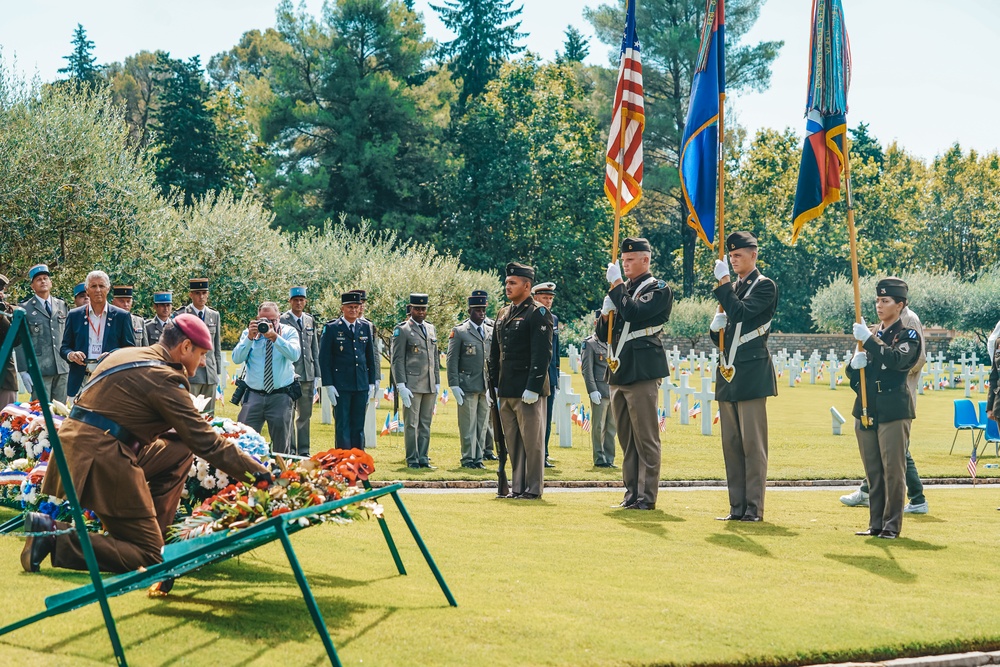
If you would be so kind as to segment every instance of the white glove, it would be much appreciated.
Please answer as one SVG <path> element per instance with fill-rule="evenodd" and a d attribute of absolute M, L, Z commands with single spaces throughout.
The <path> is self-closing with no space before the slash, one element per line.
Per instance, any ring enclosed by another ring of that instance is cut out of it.
<path fill-rule="evenodd" d="M 399 396 L 402 401 L 405 408 L 410 408 L 412 403 L 413 392 L 408 389 L 405 384 L 397 384 L 397 389 Z"/>
<path fill-rule="evenodd" d="M 463 406 L 465 396 L 463 391 L 459 386 L 455 386 L 451 388 L 453 395 L 454 395 L 459 406 Z"/>
<path fill-rule="evenodd" d="M 716 279 L 720 281 L 729 276 L 730 272 L 728 261 L 728 259 L 724 259 L 720 260 L 716 260 L 714 268 L 714 275 Z"/>
<path fill-rule="evenodd" d="M 867 363 L 867 357 L 864 351 L 857 351 L 852 358 L 850 363 L 851 367 L 857 370 L 866 367 Z"/>
<path fill-rule="evenodd" d="M 533 404 L 539 400 L 539 394 L 535 392 L 526 389 L 522 395 L 522 401 L 527 404 Z"/>
<path fill-rule="evenodd" d="M 728 321 L 727 315 L 723 312 L 721 313 L 716 313 L 711 322 L 710 327 L 710 331 L 717 332 L 725 328 Z"/>
<path fill-rule="evenodd" d="M 33 388 L 33 384 L 31 380 L 30 375 L 27 371 L 19 373 L 21 379 L 27 392 L 31 392 Z"/>
<path fill-rule="evenodd" d="M 336 406 L 339 394 L 335 387 L 331 385 L 326 387 L 327 391 L 327 395 L 329 399 L 332 406 Z"/>
<path fill-rule="evenodd" d="M 368 401 L 370 401 L 374 400 L 376 395 L 377 389 L 377 385 L 373 384 L 369 384 L 369 396 Z"/>
<path fill-rule="evenodd" d="M 607 315 L 611 312 L 616 311 L 616 307 L 610 297 L 611 296 L 605 296 L 601 309 L 602 315 Z"/>
<path fill-rule="evenodd" d="M 376 382 L 373 386 L 374 386 L 374 391 L 371 396 L 369 400 L 377 403 L 380 399 L 381 395 L 380 390 L 381 390 L 380 383 Z"/>
<path fill-rule="evenodd" d="M 865 342 L 871 337 L 871 332 L 865 322 L 864 318 L 862 318 L 861 322 L 853 324 L 853 334 L 856 339 L 863 344 Z"/>
<path fill-rule="evenodd" d="M 622 279 L 622 273 L 619 265 L 616 261 L 615 263 L 609 263 L 606 272 L 606 278 L 610 285 Z"/>
<path fill-rule="evenodd" d="M 592 404 L 596 405 L 600 405 L 601 401 L 601 395 L 599 391 L 594 391 L 589 394 Z"/>

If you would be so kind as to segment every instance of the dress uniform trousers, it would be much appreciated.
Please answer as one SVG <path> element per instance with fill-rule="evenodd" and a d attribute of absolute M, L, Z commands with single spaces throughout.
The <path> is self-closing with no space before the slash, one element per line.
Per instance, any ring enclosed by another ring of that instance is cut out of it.
<path fill-rule="evenodd" d="M 615 439 L 617 431 L 615 419 L 610 398 L 602 398 L 600 405 L 591 402 L 591 435 L 594 465 L 610 465 L 614 463 L 615 452 L 616 448 Z"/>
<path fill-rule="evenodd" d="M 408 466 L 424 466 L 429 465 L 429 450 L 430 428 L 437 396 L 435 393 L 414 393 L 410 408 L 405 408 L 405 430 L 404 437 L 406 461 Z"/>
<path fill-rule="evenodd" d="M 44 376 L 42 378 L 45 389 L 50 401 L 58 401 L 64 403 L 67 401 L 67 390 L 68 374 L 57 374 L 59 375 Z M 31 393 L 31 400 L 38 400 L 37 389 L 33 386 Z"/>
<path fill-rule="evenodd" d="M 180 442 L 162 439 L 155 441 L 141 451 L 135 464 L 141 468 L 147 481 L 156 516 L 123 518 L 103 514 L 99 515 L 105 534 L 92 534 L 90 538 L 100 570 L 105 572 L 124 573 L 162 562 L 162 549 L 167 528 L 174 522 L 184 485 L 189 473 L 193 456 L 191 450 Z M 56 535 L 55 549 L 52 555 L 52 564 L 56 567 L 86 571 L 87 566 L 77 534 Z M 87 492 L 80 497 L 81 506 L 88 507 Z M 70 524 L 56 522 L 57 529 L 71 528 Z M 99 489 L 104 494 L 108 489 Z"/>
<path fill-rule="evenodd" d="M 336 447 L 340 449 L 365 448 L 364 432 L 369 392 L 365 391 L 343 391 L 338 395 L 337 404 L 334 408 L 335 416 L 335 431 Z"/>
<path fill-rule="evenodd" d="M 867 479 L 870 485 L 869 494 L 870 520 L 869 527 L 873 533 L 885 530 L 900 533 L 906 494 L 906 468 L 905 455 L 911 419 L 902 419 L 878 424 L 875 429 L 862 429 L 859 420 L 855 420 L 855 430 Z"/>
<path fill-rule="evenodd" d="M 540 400 L 530 404 L 524 403 L 521 398 L 500 398 L 500 417 L 511 465 L 511 490 L 514 495 L 529 494 L 541 497 L 543 491 L 544 471 L 544 441 L 546 412 L 546 403 Z"/>
<path fill-rule="evenodd" d="M 489 419 L 489 409 L 485 393 L 466 393 L 462 404 L 458 408 L 458 419 L 461 442 L 461 461 L 463 465 L 482 462 L 485 449 L 487 430 Z"/>
<path fill-rule="evenodd" d="M 644 380 L 626 385 L 611 385 L 611 407 L 623 451 L 622 473 L 626 492 L 624 499 L 625 504 L 637 503 L 650 508 L 655 506 L 658 493 L 661 461 L 661 450 L 658 423 L 657 403 L 660 380 Z"/>
<path fill-rule="evenodd" d="M 303 395 L 295 403 L 295 415 L 294 433 L 295 453 L 300 456 L 310 456 L 310 422 L 313 410 L 313 401 L 315 394 L 315 384 L 313 380 L 299 382 Z"/>
<path fill-rule="evenodd" d="M 730 504 L 730 515 L 737 516 L 749 515 L 763 518 L 768 456 L 768 429 L 766 409 L 766 397 L 743 401 L 718 401 L 719 408 L 723 450 Z"/>

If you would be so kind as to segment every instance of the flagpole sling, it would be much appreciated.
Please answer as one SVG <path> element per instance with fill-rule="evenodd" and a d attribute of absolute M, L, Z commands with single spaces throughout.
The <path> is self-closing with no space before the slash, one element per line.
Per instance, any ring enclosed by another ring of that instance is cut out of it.
<path fill-rule="evenodd" d="M 725 169 L 724 164 L 724 106 L 726 94 L 723 90 L 719 95 L 718 138 L 718 202 L 717 206 L 719 227 L 717 233 L 718 259 L 723 261 L 725 254 L 724 195 Z M 724 327 L 719 330 L 719 351 L 720 359 L 724 359 L 725 348 Z M 723 314 L 724 310 L 720 302 L 717 312 Z"/>
<path fill-rule="evenodd" d="M 862 315 L 858 259 L 857 244 L 857 236 L 850 171 L 850 140 L 844 136 L 844 161 L 843 168 L 846 192 L 847 218 L 850 246 L 853 289 L 854 293 L 855 319 L 858 323 L 863 321 Z M 862 408 L 861 424 L 865 427 L 870 427 L 873 421 L 868 415 L 868 403 L 865 368 L 859 369 L 860 389 Z M 862 343 L 857 341 L 857 351 L 863 351 Z"/>

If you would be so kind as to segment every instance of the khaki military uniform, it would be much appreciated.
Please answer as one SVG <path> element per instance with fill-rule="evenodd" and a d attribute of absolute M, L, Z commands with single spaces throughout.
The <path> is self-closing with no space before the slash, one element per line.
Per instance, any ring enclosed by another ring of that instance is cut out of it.
<path fill-rule="evenodd" d="M 218 311 L 206 306 L 203 320 L 208 327 L 212 338 L 213 350 L 206 355 L 206 366 L 198 369 L 195 375 L 191 380 L 191 393 L 196 396 L 201 395 L 210 399 L 205 408 L 205 412 L 214 415 L 216 390 L 223 372 L 223 355 L 221 345 L 221 317 Z M 191 303 L 176 312 L 181 313 L 188 313 L 198 317 L 198 312 Z"/>
<path fill-rule="evenodd" d="M 610 386 L 607 381 L 608 372 L 607 349 L 606 342 L 599 340 L 596 335 L 592 335 L 583 341 L 580 360 L 582 373 L 588 395 L 596 391 L 602 396 L 600 403 L 591 402 L 591 435 L 594 466 L 613 466 L 615 454 L 615 437 L 617 431 L 613 413 L 611 409 Z"/>
<path fill-rule="evenodd" d="M 461 464 L 466 465 L 482 463 L 487 437 L 487 425 L 489 421 L 489 408 L 487 397 L 486 363 L 492 341 L 493 327 L 484 322 L 482 336 L 471 320 L 467 320 L 452 330 L 447 349 L 447 374 L 449 387 L 459 387 L 464 394 L 463 404 L 458 407 L 459 430 L 461 441 Z"/>
<path fill-rule="evenodd" d="M 90 536 L 101 571 L 126 572 L 161 562 L 165 531 L 173 521 L 194 453 L 236 479 L 246 479 L 246 474 L 265 470 L 229 440 L 217 435 L 192 406 L 187 375 L 179 365 L 172 363 L 168 351 L 160 345 L 142 348 L 124 348 L 109 354 L 96 368 L 93 377 L 120 364 L 154 359 L 168 365 L 125 370 L 92 386 L 81 395 L 76 405 L 108 418 L 129 432 L 136 441 L 125 444 L 101 429 L 68 417 L 58 432 L 81 505 L 96 512 L 108 534 Z M 83 570 L 87 568 L 76 534 L 57 535 L 51 563 L 57 567 Z M 54 465 L 47 469 L 41 492 L 65 498 L 59 471 Z"/>
<path fill-rule="evenodd" d="M 405 408 L 405 444 L 407 465 L 414 467 L 430 465 L 428 456 L 431 423 L 440 382 L 440 366 L 436 332 L 433 325 L 425 321 L 422 327 L 410 318 L 394 329 L 390 352 L 392 373 L 397 384 L 404 384 L 414 394 L 410 408 Z"/>
<path fill-rule="evenodd" d="M 33 296 L 19 304 L 24 310 L 29 334 L 49 398 L 63 403 L 67 402 L 67 384 L 69 369 L 68 364 L 59 354 L 69 310 L 65 302 L 53 296 L 49 299 L 52 310 L 51 316 L 37 297 Z M 22 347 L 17 347 L 16 353 L 17 370 L 24 372 L 28 370 L 26 360 Z M 32 401 L 37 399 L 37 393 L 33 386 L 31 394 Z"/>
<path fill-rule="evenodd" d="M 145 321 L 142 317 L 132 314 L 130 314 L 133 334 L 136 342 L 136 346 L 146 347 L 150 344 L 146 330 Z"/>
<path fill-rule="evenodd" d="M 315 379 L 320 377 L 319 352 L 319 334 L 316 330 L 315 320 L 310 313 L 302 313 L 301 325 L 290 309 L 280 316 L 279 321 L 293 328 L 298 332 L 301 349 L 301 355 L 294 365 L 294 370 L 303 394 L 295 404 L 296 417 L 293 432 L 294 451 L 298 456 L 310 456 L 310 422 L 313 410 L 313 401 L 315 394 Z"/>

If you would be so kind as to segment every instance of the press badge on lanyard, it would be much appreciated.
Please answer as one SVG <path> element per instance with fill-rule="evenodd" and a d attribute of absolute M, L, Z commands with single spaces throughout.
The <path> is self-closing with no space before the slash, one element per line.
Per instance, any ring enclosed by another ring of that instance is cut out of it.
<path fill-rule="evenodd" d="M 89 349 L 90 351 L 88 356 L 91 358 L 99 357 L 102 353 L 103 343 L 103 338 L 102 334 L 103 328 L 100 318 L 98 318 L 96 328 L 90 318 L 90 314 L 88 312 L 87 316 L 89 328 L 96 336 L 96 343 L 90 341 Z"/>

